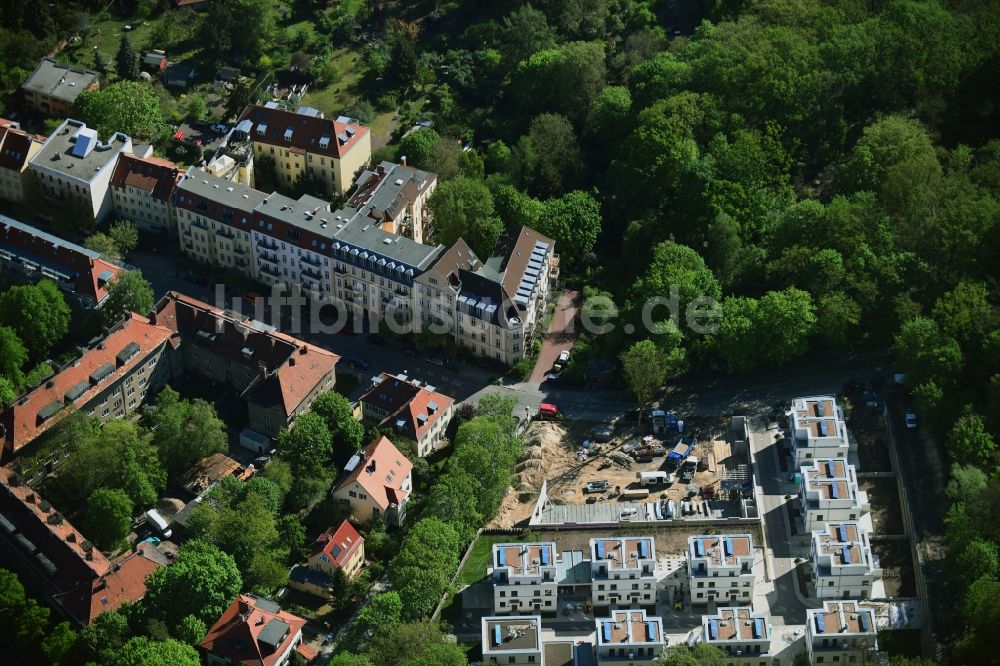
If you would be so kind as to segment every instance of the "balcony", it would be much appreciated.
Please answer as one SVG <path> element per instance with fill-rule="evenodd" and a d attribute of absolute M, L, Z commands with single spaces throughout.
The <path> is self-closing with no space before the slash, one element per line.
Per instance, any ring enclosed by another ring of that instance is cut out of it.
<path fill-rule="evenodd" d="M 320 258 L 312 259 L 304 255 L 300 257 L 300 261 L 303 263 L 318 267 L 322 265 Z"/>
<path fill-rule="evenodd" d="M 270 268 L 269 266 L 261 264 L 259 267 L 260 272 L 271 276 L 277 278 L 281 277 L 280 271 L 276 268 Z"/>
<path fill-rule="evenodd" d="M 190 228 L 191 227 L 186 227 L 183 232 L 183 236 L 191 237 L 193 234 Z"/>
<path fill-rule="evenodd" d="M 191 222 L 191 226 L 199 228 L 205 230 L 209 230 L 209 225 L 205 222 L 199 220 L 195 220 Z"/>
<path fill-rule="evenodd" d="M 236 234 L 232 230 L 225 227 L 220 227 L 215 230 L 215 234 L 219 237 L 232 240 L 236 238 Z"/>
<path fill-rule="evenodd" d="M 335 265 L 334 268 L 334 272 L 336 273 L 343 274 L 347 274 L 347 268 L 339 265 Z"/>
<path fill-rule="evenodd" d="M 270 254 L 263 252 L 258 255 L 259 260 L 265 261 L 276 266 L 279 262 L 278 258 L 276 254 Z"/>
<path fill-rule="evenodd" d="M 302 275 L 308 277 L 318 280 L 322 280 L 322 275 L 321 271 L 317 269 L 307 268 L 301 268 L 300 270 Z"/>
<path fill-rule="evenodd" d="M 257 246 L 269 250 L 276 251 L 279 247 L 277 243 L 273 241 L 268 241 L 262 238 L 257 240 Z"/>

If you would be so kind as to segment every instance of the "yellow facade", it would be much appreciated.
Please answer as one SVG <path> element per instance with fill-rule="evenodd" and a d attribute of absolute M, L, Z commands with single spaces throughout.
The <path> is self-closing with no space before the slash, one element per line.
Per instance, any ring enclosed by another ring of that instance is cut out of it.
<path fill-rule="evenodd" d="M 344 195 L 353 184 L 355 174 L 371 162 L 371 132 L 365 132 L 356 142 L 342 159 L 316 153 L 310 153 L 298 148 L 264 142 L 258 137 L 254 137 L 253 146 L 255 160 L 265 156 L 274 159 L 279 181 L 286 187 L 291 187 L 303 172 L 307 170 L 324 181 L 332 194 Z"/>

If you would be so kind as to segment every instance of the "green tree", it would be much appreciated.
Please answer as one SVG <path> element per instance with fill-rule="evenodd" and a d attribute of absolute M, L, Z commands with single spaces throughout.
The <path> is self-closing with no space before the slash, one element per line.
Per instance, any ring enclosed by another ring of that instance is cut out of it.
<path fill-rule="evenodd" d="M 537 193 L 550 195 L 559 194 L 571 188 L 579 182 L 582 171 L 582 156 L 572 124 L 565 116 L 552 113 L 544 113 L 535 117 L 531 122 L 527 136 L 535 153 L 546 157 L 536 164 L 532 180 Z"/>
<path fill-rule="evenodd" d="M 500 49 L 509 67 L 512 68 L 538 51 L 550 49 L 556 46 L 556 36 L 554 31 L 549 25 L 545 15 L 530 4 L 525 4 L 513 10 L 500 22 Z"/>
<path fill-rule="evenodd" d="M 257 495 L 261 497 L 267 510 L 276 517 L 281 507 L 283 499 L 283 494 L 280 488 L 276 483 L 265 477 L 261 476 L 255 476 L 245 482 L 244 487 L 244 496 L 248 497 L 252 495 Z"/>
<path fill-rule="evenodd" d="M 582 121 L 593 102 L 604 88 L 606 76 L 604 45 L 600 42 L 569 42 L 559 47 L 539 51 L 520 63 L 512 75 L 510 87 L 513 98 L 525 116 L 532 117 L 545 112 L 558 113 L 577 123 Z"/>
<path fill-rule="evenodd" d="M 118 220 L 109 227 L 108 235 L 114 242 L 121 256 L 125 256 L 137 247 L 139 239 L 139 232 L 135 224 L 127 220 Z"/>
<path fill-rule="evenodd" d="M 919 121 L 898 116 L 888 116 L 867 127 L 843 167 L 841 177 L 844 189 L 848 191 L 861 190 L 880 192 L 891 170 L 901 164 L 914 161 L 937 164 L 936 153 L 926 130 Z"/>
<path fill-rule="evenodd" d="M 544 211 L 544 203 L 508 184 L 498 184 L 493 190 L 495 209 L 505 228 L 516 229 L 525 226 L 540 230 L 539 222 Z"/>
<path fill-rule="evenodd" d="M 464 650 L 459 646 L 455 644 L 440 644 L 431 646 L 418 655 L 411 658 L 404 662 L 404 666 L 465 666 L 469 663 L 468 658 Z"/>
<path fill-rule="evenodd" d="M 464 543 L 471 541 L 477 530 L 484 522 L 482 514 L 478 510 L 476 496 L 479 489 L 478 480 L 463 472 L 455 472 L 442 475 L 430 489 L 425 510 L 425 516 L 436 518 L 452 526 L 458 533 Z"/>
<path fill-rule="evenodd" d="M 398 554 L 392 561 L 389 568 L 390 581 L 403 603 L 402 618 L 407 621 L 418 620 L 430 614 L 448 585 L 451 577 L 457 569 L 460 543 L 458 534 L 448 525 L 432 518 L 425 518 L 413 525 L 408 533 Z"/>
<path fill-rule="evenodd" d="M 22 369 L 27 361 L 28 355 L 27 350 L 14 329 L 7 326 L 0 326 L 0 376 L 9 382 L 9 389 L 12 393 L 24 383 L 24 377 Z M 17 396 L 5 395 L 5 403 Z"/>
<path fill-rule="evenodd" d="M 311 405 L 311 411 L 319 415 L 324 419 L 331 434 L 334 451 L 352 454 L 364 445 L 364 428 L 361 423 L 354 418 L 351 405 L 347 398 L 333 390 L 326 393 L 319 395 Z"/>
<path fill-rule="evenodd" d="M 177 639 L 184 643 L 193 646 L 197 646 L 205 637 L 207 633 L 207 628 L 205 622 L 193 615 L 188 615 L 181 619 L 173 632 Z"/>
<path fill-rule="evenodd" d="M 973 538 L 960 547 L 952 570 L 964 589 L 982 577 L 995 578 L 1000 568 L 1000 555 L 996 544 L 981 538 Z"/>
<path fill-rule="evenodd" d="M 227 507 L 220 512 L 211 530 L 211 539 L 219 548 L 233 557 L 238 569 L 246 575 L 245 582 L 250 587 L 271 588 L 275 583 L 273 561 L 273 554 L 269 548 L 274 544 L 278 534 L 275 524 L 274 515 L 270 512 L 266 498 L 260 495 L 254 494 L 249 496 L 231 508 Z M 277 582 L 280 585 L 281 574 Z"/>
<path fill-rule="evenodd" d="M 359 610 L 356 621 L 361 628 L 366 628 L 374 632 L 383 627 L 390 627 L 400 624 L 403 607 L 399 592 L 392 590 L 387 592 L 380 593 L 373 596 L 368 604 Z"/>
<path fill-rule="evenodd" d="M 116 68 L 119 78 L 129 80 L 135 80 L 139 78 L 140 70 L 140 62 L 139 55 L 129 39 L 127 33 L 123 32 L 121 37 L 118 51 L 116 57 Z"/>
<path fill-rule="evenodd" d="M 39 644 L 39 648 L 52 666 L 68 666 L 74 663 L 73 652 L 79 636 L 71 627 L 67 621 L 62 621 L 51 628 Z"/>
<path fill-rule="evenodd" d="M 962 281 L 952 290 L 938 298 L 933 309 L 933 318 L 945 333 L 962 342 L 981 337 L 995 328 L 996 322 L 995 310 L 989 301 L 989 292 L 984 284 L 966 281 Z"/>
<path fill-rule="evenodd" d="M 104 550 L 115 550 L 122 544 L 130 529 L 134 505 L 131 499 L 123 490 L 115 488 L 98 488 L 88 497 L 84 512 L 84 523 L 87 527 L 87 535 Z"/>
<path fill-rule="evenodd" d="M 918 317 L 903 324 L 896 338 L 896 351 L 900 366 L 907 372 L 907 384 L 914 386 L 933 380 L 939 383 L 955 378 L 962 367 L 962 350 L 955 339 L 943 332 L 933 319 Z"/>
<path fill-rule="evenodd" d="M 276 22 L 279 15 L 272 0 L 230 0 L 225 3 L 210 3 L 206 17 L 201 23 L 198 36 L 200 43 L 213 44 L 213 51 L 221 61 L 228 54 L 240 54 L 244 61 L 258 62 L 262 55 L 266 55 L 276 36 Z"/>
<path fill-rule="evenodd" d="M 996 442 L 986 428 L 982 418 L 974 413 L 966 413 L 957 420 L 950 433 L 948 450 L 958 464 L 969 464 L 982 465 L 989 461 L 996 449 Z"/>
<path fill-rule="evenodd" d="M 951 468 L 950 478 L 946 491 L 948 498 L 954 502 L 973 500 L 980 492 L 986 488 L 988 479 L 985 473 L 977 467 L 970 465 L 961 465 L 954 463 Z"/>
<path fill-rule="evenodd" d="M 816 325 L 815 329 L 828 348 L 834 351 L 846 351 L 856 339 L 856 334 L 861 322 L 861 307 L 857 302 L 844 292 L 838 291 L 823 296 L 819 299 L 816 310 Z"/>
<path fill-rule="evenodd" d="M 758 318 L 754 326 L 758 333 L 758 340 L 770 342 L 762 350 L 765 362 L 769 362 L 775 365 L 782 365 L 804 354 L 808 347 L 808 339 L 813 333 L 816 322 L 815 308 L 808 293 L 793 287 L 779 292 L 769 292 L 760 299 L 757 312 Z"/>
<path fill-rule="evenodd" d="M 649 402 L 654 394 L 663 384 L 667 376 L 667 361 L 661 349 L 652 340 L 643 340 L 634 343 L 620 357 L 621 366 L 627 384 L 635 396 L 641 409 Z"/>
<path fill-rule="evenodd" d="M 331 657 L 326 666 L 373 666 L 372 663 L 366 656 L 353 654 L 346 652 L 341 652 Z"/>
<path fill-rule="evenodd" d="M 54 345 L 64 338 L 68 330 L 71 317 L 70 309 L 58 287 L 52 280 L 44 279 L 34 285 L 16 286 L 10 287 L 0 295 L 0 324 L 12 328 L 28 348 L 33 359 L 40 360 L 45 358 Z"/>
<path fill-rule="evenodd" d="M 420 128 L 403 137 L 400 141 L 398 149 L 398 156 L 407 158 L 407 164 L 420 168 L 429 169 L 429 165 L 435 145 L 440 138 L 439 134 L 431 128 Z"/>
<path fill-rule="evenodd" d="M 213 405 L 201 399 L 190 401 L 180 398 L 178 393 L 170 387 L 165 387 L 157 397 L 156 409 L 150 412 L 147 420 L 159 457 L 169 476 L 173 477 L 183 472 L 202 459 L 216 453 L 226 452 L 228 445 L 225 425 L 217 415 Z"/>
<path fill-rule="evenodd" d="M 332 450 L 332 436 L 325 420 L 319 413 L 307 412 L 296 419 L 292 429 L 282 431 L 278 439 L 278 455 L 289 462 L 294 476 L 310 475 L 329 466 Z"/>
<path fill-rule="evenodd" d="M 155 304 L 151 285 L 143 277 L 139 269 L 119 272 L 112 280 L 107 289 L 108 295 L 101 311 L 106 325 L 112 326 L 128 313 L 136 313 L 142 315 L 148 314 Z"/>
<path fill-rule="evenodd" d="M 717 280 L 700 255 L 689 247 L 671 242 L 664 242 L 654 247 L 653 258 L 643 279 L 637 282 L 634 288 L 636 300 L 640 302 L 656 297 L 672 299 L 675 292 L 678 298 L 677 304 L 679 317 L 684 317 L 691 302 L 700 298 L 719 299 L 721 290 Z"/>
<path fill-rule="evenodd" d="M 87 248 L 97 252 L 106 257 L 113 259 L 121 259 L 121 254 L 120 249 L 114 240 L 108 235 L 102 232 L 96 232 L 85 239 L 83 245 Z"/>
<path fill-rule="evenodd" d="M 17 397 L 17 392 L 13 383 L 7 376 L 0 375 L 0 408 L 5 408 L 14 402 Z M 2 342 L 0 342 L 0 350 L 2 350 Z M 0 356 L 2 356 L 3 351 L 0 351 Z"/>
<path fill-rule="evenodd" d="M 161 641 L 154 640 L 144 636 L 137 636 L 128 640 L 120 649 L 113 653 L 107 662 L 108 666 L 133 666 L 137 664 L 143 664 L 147 666 L 200 666 L 200 659 L 197 651 L 189 645 L 172 639 Z"/>
<path fill-rule="evenodd" d="M 626 135 L 631 128 L 633 117 L 632 99 L 628 88 L 621 86 L 605 86 L 588 110 L 584 126 L 584 136 L 596 149 L 596 163 L 605 163 L 609 162 L 622 135 Z"/>
<path fill-rule="evenodd" d="M 401 30 L 396 32 L 390 57 L 390 66 L 392 74 L 400 88 L 404 91 L 408 90 L 416 83 L 418 64 L 417 56 L 412 40 Z"/>
<path fill-rule="evenodd" d="M 150 140 L 160 136 L 165 126 L 159 101 L 147 85 L 134 81 L 121 81 L 99 90 L 82 92 L 73 104 L 72 111 L 73 117 L 83 120 L 90 127 L 95 128 L 101 137 L 108 138 L 116 132 L 121 132 L 135 139 Z"/>
<path fill-rule="evenodd" d="M 207 112 L 207 106 L 205 100 L 201 95 L 196 94 L 190 96 L 187 102 L 185 109 L 186 116 L 190 121 L 200 122 L 205 119 Z"/>
<path fill-rule="evenodd" d="M 213 623 L 229 605 L 242 587 L 242 580 L 233 558 L 213 545 L 199 540 L 188 540 L 179 550 L 176 560 L 171 566 L 157 569 L 147 579 L 147 591 L 144 603 L 153 615 L 162 619 L 170 626 L 176 626 L 185 617 L 191 615 L 207 624 Z"/>
<path fill-rule="evenodd" d="M 561 255 L 567 257 L 569 268 L 575 268 L 592 251 L 602 230 L 602 220 L 599 203 L 591 194 L 581 191 L 572 191 L 560 197 L 546 200 L 543 204 L 542 213 L 538 219 L 534 228 L 555 240 Z"/>
<path fill-rule="evenodd" d="M 669 648 L 664 652 L 663 656 L 659 657 L 653 662 L 653 666 L 722 666 L 725 662 L 725 654 L 718 648 L 704 644 L 699 644 L 692 647 L 681 645 Z"/>
<path fill-rule="evenodd" d="M 495 215 L 492 195 L 486 185 L 479 181 L 464 177 L 458 177 L 453 180 L 440 183 L 428 201 L 428 207 L 434 218 L 434 240 L 447 246 L 451 245 L 460 237 L 464 238 L 476 254 L 482 257 L 489 256 L 502 230 L 501 222 Z"/>

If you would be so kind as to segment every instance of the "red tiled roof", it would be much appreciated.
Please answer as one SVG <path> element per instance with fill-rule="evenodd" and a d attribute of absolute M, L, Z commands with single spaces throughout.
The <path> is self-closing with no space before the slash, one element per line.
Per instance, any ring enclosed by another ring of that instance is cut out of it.
<path fill-rule="evenodd" d="M 423 385 L 418 386 L 411 380 L 402 380 L 389 373 L 383 373 L 379 376 L 382 381 L 372 386 L 359 400 L 363 403 L 374 404 L 388 414 L 378 426 L 383 427 L 395 427 L 395 423 L 401 419 L 405 422 L 403 433 L 417 441 L 429 430 L 454 402 L 452 398 L 438 392 L 429 390 Z M 429 407 L 433 401 L 438 407 L 432 412 Z M 422 415 L 425 417 L 422 423 L 418 417 Z"/>
<path fill-rule="evenodd" d="M 133 603 L 143 598 L 146 591 L 146 578 L 162 565 L 146 556 L 141 547 L 137 552 L 127 554 L 113 563 L 112 569 L 108 574 L 93 582 L 89 603 L 87 623 L 91 622 L 101 613 L 118 609 L 125 602 Z"/>
<path fill-rule="evenodd" d="M 111 178 L 111 185 L 118 189 L 123 189 L 127 186 L 131 186 L 146 192 L 150 192 L 154 198 L 165 202 L 171 199 L 177 182 L 182 175 L 177 165 L 168 160 L 154 157 L 142 158 L 132 154 L 122 153 Z"/>
<path fill-rule="evenodd" d="M 3 412 L 4 438 L 4 449 L 9 454 L 15 452 L 97 394 L 109 384 L 108 380 L 122 376 L 144 361 L 150 353 L 170 339 L 174 333 L 170 328 L 149 323 L 149 319 L 132 313 L 96 347 L 89 350 L 73 365 L 56 374 L 47 382 L 20 399 Z M 107 365 L 112 367 L 111 375 L 95 386 L 89 378 L 97 369 Z M 118 364 L 116 356 L 132 343 L 139 345 L 139 351 L 123 364 Z M 77 387 L 85 389 L 74 400 L 67 402 L 67 392 Z M 46 419 L 42 419 L 39 414 L 46 408 L 54 409 L 56 405 L 60 405 L 60 409 Z"/>
<path fill-rule="evenodd" d="M 315 154 L 327 155 L 339 159 L 345 156 L 370 130 L 361 124 L 347 124 L 328 119 L 288 111 L 281 109 L 271 109 L 261 106 L 251 105 L 246 107 L 238 122 L 248 119 L 252 121 L 254 125 L 250 132 L 251 139 Z M 337 137 L 342 134 L 346 135 L 348 125 L 356 130 L 353 136 L 349 136 L 347 142 L 342 144 Z M 320 147 L 320 139 L 325 136 L 329 137 L 329 143 L 326 148 Z M 293 129 L 291 139 L 286 141 L 284 137 L 287 129 Z M 262 124 L 267 126 L 265 132 L 261 134 L 258 129 Z"/>
<path fill-rule="evenodd" d="M 344 520 L 336 530 L 331 527 L 319 537 L 313 545 L 313 549 L 309 557 L 310 560 L 321 553 L 325 553 L 330 562 L 336 567 L 341 568 L 350 557 L 360 546 L 365 541 L 349 521 Z"/>
<path fill-rule="evenodd" d="M 236 664 L 244 666 L 273 666 L 304 626 L 305 620 L 279 608 L 271 602 L 249 595 L 240 594 L 210 629 L 200 645 L 204 650 Z M 259 641 L 260 635 L 274 621 L 285 623 L 290 629 L 281 644 L 274 650 Z"/>
<path fill-rule="evenodd" d="M 39 140 L 25 132 L 8 125 L 4 125 L 4 121 L 0 118 L 0 168 L 21 172 L 28 159 L 28 155 L 32 142 Z"/>
<path fill-rule="evenodd" d="M 318 656 L 318 652 L 309 646 L 305 643 L 301 643 L 296 647 L 296 651 L 300 653 L 306 660 L 307 662 L 311 662 Z"/>
<path fill-rule="evenodd" d="M 392 443 L 388 438 L 383 436 L 363 449 L 364 459 L 338 484 L 337 489 L 347 486 L 355 481 L 364 488 L 373 502 L 384 511 L 390 504 L 399 504 L 408 497 L 410 491 L 405 491 L 401 488 L 411 474 L 412 464 Z"/>

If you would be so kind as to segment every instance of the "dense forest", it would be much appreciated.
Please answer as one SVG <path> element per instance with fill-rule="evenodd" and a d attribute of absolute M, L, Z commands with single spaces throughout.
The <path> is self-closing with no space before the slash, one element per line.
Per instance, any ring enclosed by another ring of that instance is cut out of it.
<path fill-rule="evenodd" d="M 504 226 L 528 224 L 556 239 L 567 284 L 613 300 L 623 321 L 639 322 L 642 303 L 677 288 L 682 306 L 705 295 L 722 303 L 718 330 L 705 336 L 665 321 L 632 335 L 581 336 L 567 376 L 580 378 L 588 358 L 631 358 L 662 369 L 665 380 L 702 368 L 738 373 L 776 367 L 809 355 L 836 357 L 853 351 L 891 349 L 926 435 L 935 438 L 952 467 L 948 492 L 946 579 L 935 604 L 946 663 L 1000 663 L 988 642 L 1000 610 L 1000 488 L 996 439 L 1000 426 L 1000 332 L 996 326 L 1000 250 L 1000 3 L 983 0 L 728 0 L 452 0 L 278 3 L 271 0 L 215 0 L 204 14 L 185 11 L 162 37 L 165 43 L 213 44 L 211 59 L 238 59 L 255 76 L 297 64 L 317 86 L 337 81 L 330 50 L 345 47 L 361 55 L 353 114 L 364 120 L 390 109 L 407 121 L 429 118 L 434 124 L 380 148 L 376 159 L 406 155 L 411 163 L 440 173 L 442 181 L 431 202 L 438 241 L 464 236 L 479 253 L 489 249 Z M 58 12 L 50 3 L 4 0 L 0 33 L 0 84 L 14 89 L 56 38 L 80 30 L 96 6 Z M 314 25 L 307 36 L 279 26 L 279 8 L 287 5 Z M 171 3 L 130 1 L 120 10 L 155 16 Z M 465 507 L 473 530 L 489 506 Z M 403 618 L 416 619 L 425 613 L 407 608 Z"/>

